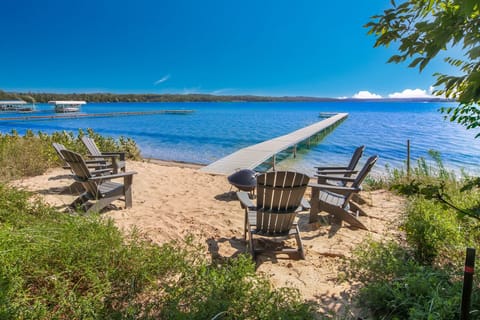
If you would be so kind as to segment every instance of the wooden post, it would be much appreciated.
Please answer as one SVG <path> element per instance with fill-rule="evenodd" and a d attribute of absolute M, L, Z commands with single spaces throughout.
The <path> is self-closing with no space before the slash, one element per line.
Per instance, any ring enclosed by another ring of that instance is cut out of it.
<path fill-rule="evenodd" d="M 466 320 L 470 319 L 470 315 L 471 295 L 473 283 L 474 268 L 475 256 L 475 248 L 467 248 L 466 253 L 466 257 L 464 271 L 464 279 L 462 297 L 461 305 L 461 309 L 460 320 Z"/>
<path fill-rule="evenodd" d="M 294 158 L 296 158 L 297 149 L 297 145 L 294 145 L 294 149 L 293 154 Z"/>
<path fill-rule="evenodd" d="M 410 176 L 410 140 L 407 140 L 407 177 L 409 180 Z"/>

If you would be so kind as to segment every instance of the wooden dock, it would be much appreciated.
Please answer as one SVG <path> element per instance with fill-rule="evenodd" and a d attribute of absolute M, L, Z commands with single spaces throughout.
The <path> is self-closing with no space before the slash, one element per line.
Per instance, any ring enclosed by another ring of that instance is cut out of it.
<path fill-rule="evenodd" d="M 229 175 L 240 169 L 254 169 L 272 158 L 272 166 L 275 168 L 276 155 L 281 152 L 293 147 L 294 156 L 299 144 L 322 132 L 335 127 L 335 125 L 344 120 L 348 115 L 348 113 L 338 113 L 328 118 L 311 125 L 282 136 L 257 144 L 241 149 L 200 169 L 200 171 L 213 174 Z"/>
<path fill-rule="evenodd" d="M 11 117 L 0 117 L 0 121 L 16 121 L 39 120 L 48 120 L 71 119 L 83 118 L 98 117 L 108 117 L 131 116 L 146 115 L 169 114 L 189 114 L 194 112 L 194 110 L 156 110 L 154 111 L 145 111 L 123 112 L 97 113 L 88 114 L 86 113 L 68 113 L 48 115 L 30 115 Z"/>

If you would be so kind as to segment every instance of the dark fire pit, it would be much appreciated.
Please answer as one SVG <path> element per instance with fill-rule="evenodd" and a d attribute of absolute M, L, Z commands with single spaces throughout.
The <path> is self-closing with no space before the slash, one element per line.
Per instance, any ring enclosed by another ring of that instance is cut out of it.
<path fill-rule="evenodd" d="M 251 192 L 255 189 L 257 182 L 256 177 L 257 173 L 255 171 L 248 169 L 243 169 L 238 171 L 227 177 L 229 183 L 239 189 L 239 190 Z"/>

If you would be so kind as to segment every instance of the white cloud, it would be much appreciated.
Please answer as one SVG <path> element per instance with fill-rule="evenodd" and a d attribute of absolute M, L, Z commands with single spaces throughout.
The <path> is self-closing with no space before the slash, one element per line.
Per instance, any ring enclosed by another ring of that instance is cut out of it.
<path fill-rule="evenodd" d="M 427 90 L 417 89 L 406 89 L 401 92 L 396 92 L 388 95 L 389 98 L 428 98 L 433 97 L 428 93 L 425 91 Z M 432 90 L 432 87 L 429 89 Z"/>
<path fill-rule="evenodd" d="M 170 78 L 170 74 L 169 74 L 167 75 L 166 75 L 160 79 L 154 82 L 154 85 L 157 85 L 166 81 Z"/>
<path fill-rule="evenodd" d="M 369 91 L 360 91 L 352 96 L 354 97 L 352 98 L 359 99 L 378 99 L 383 98 L 379 95 L 374 93 L 370 93 Z"/>

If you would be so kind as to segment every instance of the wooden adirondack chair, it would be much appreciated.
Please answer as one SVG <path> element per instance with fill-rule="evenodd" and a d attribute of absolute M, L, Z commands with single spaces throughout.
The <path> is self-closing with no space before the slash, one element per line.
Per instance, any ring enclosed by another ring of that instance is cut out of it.
<path fill-rule="evenodd" d="M 66 149 L 64 145 L 59 143 L 54 142 L 52 145 L 59 157 L 63 162 L 63 169 L 69 170 L 73 173 L 71 168 L 66 161 L 61 151 Z M 107 168 L 108 166 L 105 160 L 87 160 L 85 161 L 89 169 L 99 170 Z M 63 192 L 79 194 L 79 193 L 84 192 L 84 188 L 80 182 L 74 181 L 71 185 L 66 188 Z M 102 171 L 97 174 L 104 174 Z"/>
<path fill-rule="evenodd" d="M 313 183 L 309 184 L 312 188 L 310 216 L 310 223 L 317 221 L 318 212 L 323 211 L 327 212 L 334 216 L 338 222 L 345 221 L 351 225 L 351 226 L 363 229 L 367 229 L 358 219 L 357 213 L 351 200 L 353 196 L 361 191 L 361 185 L 364 180 L 378 159 L 376 155 L 369 158 L 366 162 L 364 166 L 355 178 L 351 177 L 329 176 L 324 176 L 323 179 L 336 179 L 345 182 L 350 182 L 351 184 L 347 186 L 338 185 Z"/>
<path fill-rule="evenodd" d="M 110 159 L 110 163 L 112 167 L 112 171 L 117 174 L 119 170 L 126 172 L 125 152 L 101 152 L 92 138 L 85 136 L 84 135 L 81 139 L 88 151 L 91 155 L 90 157 L 96 160 L 101 160 Z"/>
<path fill-rule="evenodd" d="M 263 173 L 257 177 L 257 191 L 256 204 L 251 200 L 248 193 L 244 191 L 237 192 L 237 196 L 245 210 L 244 238 L 248 248 L 254 259 L 257 253 L 268 251 L 278 253 L 282 252 L 286 253 L 297 252 L 303 260 L 305 258 L 303 246 L 295 219 L 297 213 L 301 208 L 301 202 L 307 186 L 310 179 L 307 175 L 295 172 L 283 171 Z M 283 248 L 280 250 L 268 250 L 256 247 L 254 239 L 257 236 L 267 237 L 274 240 L 282 240 L 294 236 L 297 244 L 298 249 L 292 248 Z"/>
<path fill-rule="evenodd" d="M 132 207 L 132 188 L 133 176 L 137 172 L 126 172 L 114 174 L 106 174 L 111 170 L 105 169 L 94 171 L 90 171 L 81 155 L 72 151 L 66 150 L 61 150 L 62 154 L 74 173 L 74 179 L 82 184 L 85 190 L 70 206 L 74 208 L 79 208 L 87 212 L 98 212 L 117 199 L 123 199 L 127 208 Z M 123 177 L 123 184 L 110 180 Z M 94 175 L 100 172 L 104 173 L 101 175 Z"/>
<path fill-rule="evenodd" d="M 53 142 L 52 145 L 59 157 L 63 162 L 63 168 L 66 169 L 71 170 L 70 166 L 69 166 L 61 152 L 63 150 L 67 150 L 64 145 L 59 143 Z M 89 168 L 99 169 L 103 169 L 107 167 L 107 163 L 104 159 L 100 159 L 98 160 L 85 160 L 86 163 Z"/>

